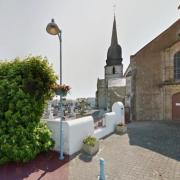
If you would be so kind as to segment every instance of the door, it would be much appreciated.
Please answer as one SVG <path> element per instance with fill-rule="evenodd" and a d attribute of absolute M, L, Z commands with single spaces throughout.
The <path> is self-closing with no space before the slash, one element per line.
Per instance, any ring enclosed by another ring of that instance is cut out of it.
<path fill-rule="evenodd" d="M 178 94 L 174 94 L 172 98 L 172 119 L 175 120 L 180 120 L 180 93 L 176 93 Z"/>
<path fill-rule="evenodd" d="M 129 123 L 130 121 L 130 108 L 129 107 L 125 107 L 125 123 Z"/>

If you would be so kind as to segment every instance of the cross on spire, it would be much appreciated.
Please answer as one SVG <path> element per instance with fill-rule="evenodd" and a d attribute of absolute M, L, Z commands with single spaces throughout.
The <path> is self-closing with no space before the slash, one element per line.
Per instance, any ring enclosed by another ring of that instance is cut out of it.
<path fill-rule="evenodd" d="M 115 16 L 116 8 L 116 4 L 113 4 L 113 8 L 114 14 Z"/>
<path fill-rule="evenodd" d="M 116 8 L 116 4 L 115 0 L 114 0 L 113 5 L 114 16 L 115 16 Z"/>

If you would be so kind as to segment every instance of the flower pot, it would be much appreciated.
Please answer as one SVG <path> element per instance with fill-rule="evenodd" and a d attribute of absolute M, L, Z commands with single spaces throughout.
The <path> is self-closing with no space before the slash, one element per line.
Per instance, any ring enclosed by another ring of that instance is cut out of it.
<path fill-rule="evenodd" d="M 115 129 L 115 133 L 121 135 L 125 134 L 127 131 L 127 126 L 125 125 L 116 125 Z"/>
<path fill-rule="evenodd" d="M 61 91 L 63 90 L 59 89 L 55 91 L 56 95 L 58 95 L 64 97 L 68 94 L 67 93 L 66 91 Z"/>
<path fill-rule="evenodd" d="M 98 152 L 99 148 L 99 141 L 96 141 L 95 145 L 93 146 L 88 145 L 83 143 L 82 149 L 82 153 L 83 152 L 88 155 L 92 156 L 96 154 Z"/>

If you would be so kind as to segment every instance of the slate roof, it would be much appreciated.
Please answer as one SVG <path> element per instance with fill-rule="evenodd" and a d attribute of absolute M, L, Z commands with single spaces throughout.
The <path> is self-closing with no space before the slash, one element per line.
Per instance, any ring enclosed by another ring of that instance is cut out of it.
<path fill-rule="evenodd" d="M 108 50 L 106 64 L 106 66 L 118 65 L 122 64 L 122 49 L 120 45 L 118 43 L 117 33 L 116 24 L 116 20 L 114 15 L 113 29 L 112 32 L 111 44 Z"/>

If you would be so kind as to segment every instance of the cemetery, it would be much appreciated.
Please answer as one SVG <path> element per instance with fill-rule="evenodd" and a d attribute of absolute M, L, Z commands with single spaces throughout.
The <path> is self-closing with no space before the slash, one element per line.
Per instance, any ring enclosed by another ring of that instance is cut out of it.
<path fill-rule="evenodd" d="M 112 112 L 107 113 L 98 121 L 102 120 L 102 126 L 99 127 L 95 129 L 95 125 L 94 120 L 92 116 L 82 117 L 84 118 L 72 119 L 63 121 L 62 125 L 63 125 L 64 145 L 64 153 L 70 155 L 74 155 L 72 154 L 76 153 L 81 150 L 82 146 L 83 139 L 88 136 L 92 136 L 97 138 L 98 139 L 102 138 L 114 132 L 116 124 L 121 123 L 125 124 L 124 123 L 124 107 L 122 103 L 118 102 L 114 104 L 112 108 Z M 47 124 L 49 128 L 52 132 L 52 136 L 55 142 L 55 146 L 54 149 L 58 151 L 60 148 L 60 118 L 55 118 L 57 119 L 51 119 L 47 120 Z"/>

